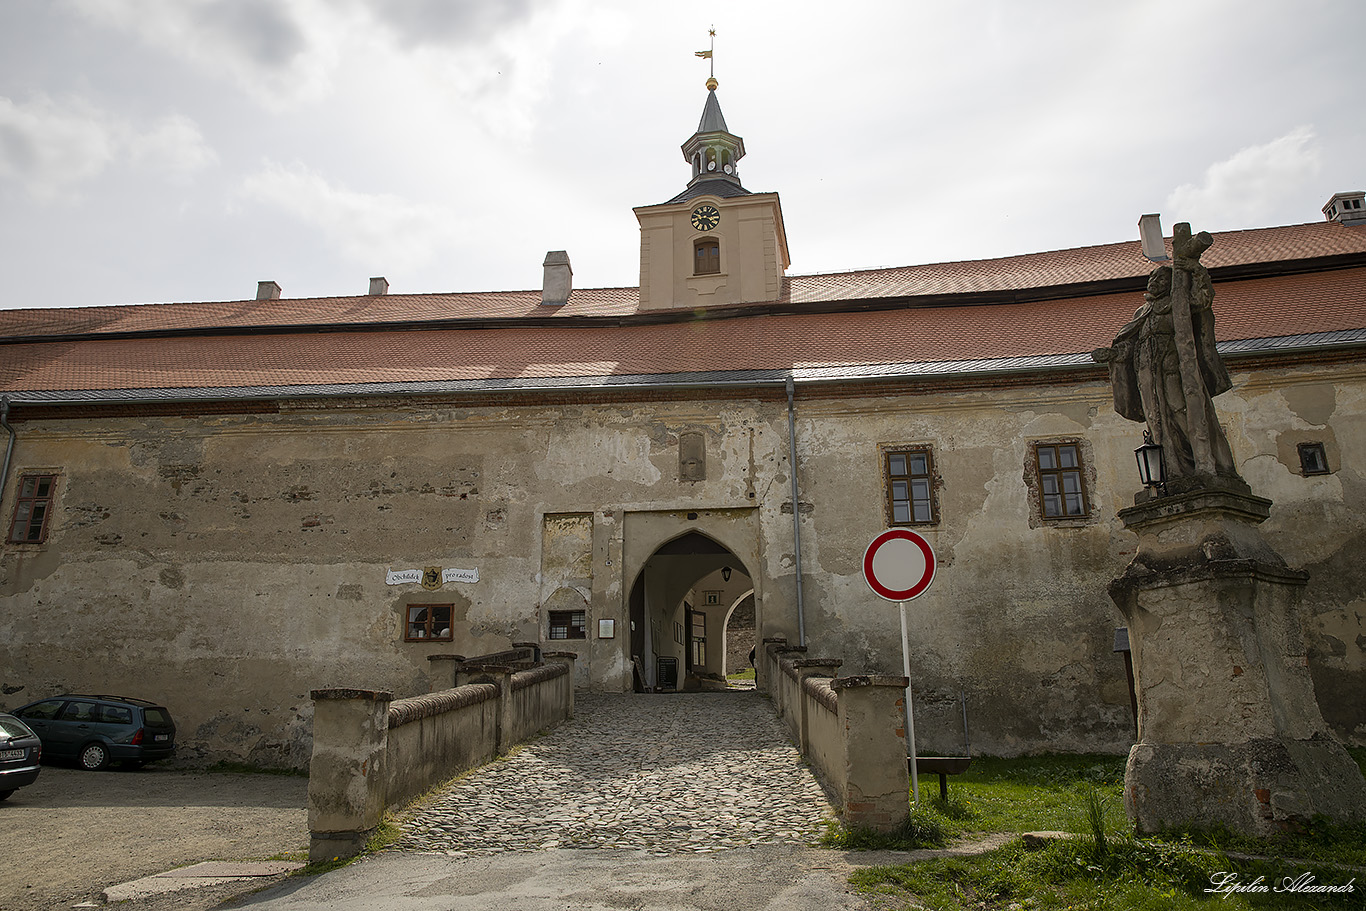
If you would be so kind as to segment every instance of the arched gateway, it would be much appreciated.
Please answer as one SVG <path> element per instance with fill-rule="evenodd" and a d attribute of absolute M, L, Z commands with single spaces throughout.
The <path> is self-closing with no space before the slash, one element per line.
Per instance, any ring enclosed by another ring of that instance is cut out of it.
<path fill-rule="evenodd" d="M 757 614 L 761 609 L 761 584 L 750 569 L 756 562 L 749 510 L 655 516 L 627 530 L 628 558 L 623 578 L 632 580 L 628 595 L 629 655 L 632 665 L 632 688 L 638 691 L 675 691 L 724 687 L 726 668 L 726 622 L 734 605 L 752 594 Z"/>

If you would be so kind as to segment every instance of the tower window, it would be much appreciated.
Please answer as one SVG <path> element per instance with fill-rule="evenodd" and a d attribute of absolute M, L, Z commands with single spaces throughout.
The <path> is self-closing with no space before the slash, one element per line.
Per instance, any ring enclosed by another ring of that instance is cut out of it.
<path fill-rule="evenodd" d="M 721 270 L 720 266 L 719 241 L 712 239 L 698 240 L 695 246 L 695 274 L 718 274 Z"/>

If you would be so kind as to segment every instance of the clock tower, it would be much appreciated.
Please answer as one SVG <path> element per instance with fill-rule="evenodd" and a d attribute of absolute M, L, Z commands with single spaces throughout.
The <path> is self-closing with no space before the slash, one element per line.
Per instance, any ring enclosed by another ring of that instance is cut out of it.
<path fill-rule="evenodd" d="M 664 203 L 634 208 L 641 230 L 640 306 L 642 310 L 677 309 L 775 301 L 781 296 L 783 275 L 790 264 L 778 194 L 747 191 L 740 182 L 737 163 L 745 156 L 744 140 L 728 130 L 716 93 L 717 82 L 714 76 L 707 81 L 708 94 L 697 131 L 680 147 L 692 171 L 686 190 Z"/>

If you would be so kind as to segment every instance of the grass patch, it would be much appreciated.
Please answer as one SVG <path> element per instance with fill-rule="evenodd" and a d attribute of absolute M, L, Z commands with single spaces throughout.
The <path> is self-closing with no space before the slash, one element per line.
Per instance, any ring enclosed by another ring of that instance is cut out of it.
<path fill-rule="evenodd" d="M 1348 885 L 1353 875 L 1330 869 L 1307 870 L 1276 864 L 1235 861 L 1216 853 L 1199 852 L 1186 844 L 1123 837 L 1109 840 L 1104 858 L 1096 858 L 1093 839 L 1081 837 L 1054 842 L 1036 851 L 1026 850 L 1020 841 L 984 855 L 861 870 L 850 878 L 855 887 L 905 901 L 905 907 L 923 907 L 940 911 L 983 909 L 1102 911 L 1209 911 L 1213 909 L 1303 909 L 1327 907 L 1349 909 L 1366 908 L 1366 897 L 1358 881 L 1353 892 L 1329 895 L 1273 891 L 1306 872 L 1315 876 L 1315 884 Z M 1253 887 L 1260 880 L 1267 892 L 1205 892 L 1221 882 Z"/>
<path fill-rule="evenodd" d="M 921 907 L 946 911 L 1053 911 L 1116 911 L 1132 909 L 1286 909 L 1317 908 L 1366 909 L 1366 876 L 1331 864 L 1366 866 L 1366 824 L 1335 824 L 1318 818 L 1301 831 L 1265 841 L 1222 831 L 1172 833 L 1153 838 L 1135 838 L 1122 806 L 1123 756 L 1044 756 L 1019 759 L 975 759 L 969 772 L 951 779 L 949 799 L 924 798 L 914 815 L 915 829 L 887 836 L 831 829 L 822 842 L 834 847 L 900 849 L 935 846 L 934 838 L 918 835 L 922 829 L 946 839 L 995 832 L 1013 833 L 1051 829 L 1076 833 L 1031 852 L 1019 840 L 976 857 L 946 858 L 859 871 L 850 880 L 858 888 L 887 895 L 888 907 Z M 1284 889 L 1306 873 L 1316 886 L 1353 886 L 1352 892 L 1320 893 Z M 1230 860 L 1226 852 L 1260 855 L 1268 860 Z M 1210 892 L 1221 882 L 1245 889 Z M 1366 758 L 1366 750 L 1352 751 L 1359 762 Z"/>
<path fill-rule="evenodd" d="M 754 668 L 750 668 L 739 672 L 726 675 L 727 680 L 756 680 L 756 672 Z"/>
<path fill-rule="evenodd" d="M 1270 839 L 1257 839 L 1221 828 L 1177 832 L 1172 835 L 1184 837 L 1195 845 L 1227 852 L 1272 856 L 1319 862 L 1366 867 L 1366 822 L 1338 823 L 1322 817 L 1316 817 L 1299 831 L 1292 832 Z"/>
<path fill-rule="evenodd" d="M 1125 757 L 1098 755 L 1056 755 L 1015 759 L 975 758 L 966 774 L 949 777 L 949 798 L 926 797 L 937 790 L 937 776 L 926 775 L 920 779 L 922 803 L 940 816 L 949 835 L 967 835 L 977 833 L 1017 833 L 1040 830 L 1092 832 L 1095 824 L 1088 819 L 1088 806 L 1093 796 L 1100 801 L 1101 817 L 1108 832 L 1123 832 L 1129 827 L 1122 800 Z"/>

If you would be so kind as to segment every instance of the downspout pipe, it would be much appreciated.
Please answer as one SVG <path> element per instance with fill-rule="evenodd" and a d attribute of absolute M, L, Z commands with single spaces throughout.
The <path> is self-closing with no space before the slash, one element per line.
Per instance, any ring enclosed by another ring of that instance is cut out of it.
<path fill-rule="evenodd" d="M 10 468 L 13 450 L 17 433 L 8 422 L 10 406 L 10 400 L 8 396 L 0 396 L 0 428 L 4 429 L 8 435 L 3 464 L 0 468 L 0 501 L 3 501 L 3 495 L 7 485 L 8 472 Z"/>
<path fill-rule="evenodd" d="M 790 466 L 793 510 L 795 568 L 796 580 L 796 599 L 798 626 L 798 643 L 801 647 L 806 645 L 804 613 L 802 556 L 800 524 L 798 469 L 798 457 L 795 432 L 795 417 L 794 382 L 790 374 L 786 380 L 786 389 L 788 404 L 788 419 Z"/>

